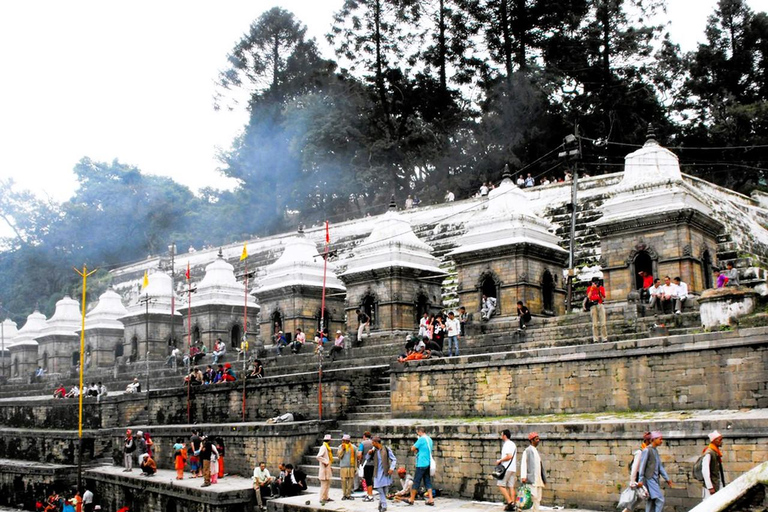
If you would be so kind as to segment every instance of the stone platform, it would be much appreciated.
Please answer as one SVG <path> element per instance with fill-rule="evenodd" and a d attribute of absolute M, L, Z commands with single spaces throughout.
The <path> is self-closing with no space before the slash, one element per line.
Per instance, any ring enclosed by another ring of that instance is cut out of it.
<path fill-rule="evenodd" d="M 323 511 L 346 512 L 373 512 L 377 510 L 379 502 L 376 491 L 374 491 L 375 502 L 362 502 L 364 494 L 360 492 L 353 494 L 355 501 L 341 501 L 341 491 L 332 489 L 329 495 L 334 501 L 322 506 L 319 501 L 319 487 L 309 487 L 306 493 L 299 496 L 268 501 L 268 512 L 298 512 Z M 454 511 L 475 512 L 498 512 L 502 510 L 501 503 L 465 500 L 452 498 L 436 498 L 434 507 L 425 507 L 423 501 L 417 501 L 413 507 L 409 506 L 402 502 L 388 500 L 388 510 L 425 510 L 450 512 Z M 577 512 L 588 512 L 580 509 L 542 506 L 540 510 L 548 511 Z"/>
<path fill-rule="evenodd" d="M 69 493 L 76 485 L 77 470 L 75 466 L 59 464 L 52 464 L 6 459 L 0 459 L 0 506 L 10 506 L 34 511 L 36 501 L 42 500 L 52 492 Z"/>
<path fill-rule="evenodd" d="M 255 503 L 251 479 L 237 476 L 228 476 L 219 480 L 217 484 L 202 488 L 203 478 L 188 478 L 188 472 L 183 480 L 176 480 L 176 471 L 160 469 L 153 477 L 146 477 L 136 468 L 131 472 L 123 472 L 123 468 L 118 466 L 104 466 L 86 471 L 83 475 L 87 486 L 94 494 L 94 503 L 101 505 L 103 511 L 113 511 L 126 506 L 133 512 L 203 511 L 208 512 L 244 512 L 253 510 Z"/>

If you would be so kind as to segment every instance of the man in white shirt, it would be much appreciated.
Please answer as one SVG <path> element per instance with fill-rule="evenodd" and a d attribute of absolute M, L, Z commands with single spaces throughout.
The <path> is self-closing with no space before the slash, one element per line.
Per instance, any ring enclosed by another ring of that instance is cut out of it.
<path fill-rule="evenodd" d="M 515 510 L 515 503 L 516 495 L 515 491 L 516 473 L 516 445 L 511 439 L 511 433 L 509 429 L 504 429 L 501 433 L 502 444 L 501 457 L 496 461 L 496 465 L 503 464 L 507 469 L 502 479 L 497 480 L 497 485 L 505 500 L 505 510 Z"/>
<path fill-rule="evenodd" d="M 488 321 L 495 312 L 497 301 L 496 297 L 487 297 L 486 295 L 482 295 L 481 306 L 481 318 Z"/>
<path fill-rule="evenodd" d="M 445 201 L 448 202 L 452 202 L 455 200 L 455 196 L 453 192 L 449 190 L 448 190 L 446 195 L 445 197 Z"/>
<path fill-rule="evenodd" d="M 660 278 L 656 278 L 652 286 L 648 288 L 649 300 L 648 304 L 650 308 L 655 312 L 659 312 L 661 308 L 662 286 Z"/>
<path fill-rule="evenodd" d="M 667 275 L 664 279 L 664 285 L 662 286 L 661 299 L 661 305 L 662 313 L 665 313 L 668 308 L 671 313 L 673 304 L 677 295 L 677 287 L 671 282 L 671 278 Z"/>
<path fill-rule="evenodd" d="M 703 485 L 702 497 L 704 501 L 724 486 L 724 476 L 722 462 L 722 454 L 721 449 L 723 441 L 722 435 L 716 430 L 708 435 L 710 443 L 704 451 L 701 467 L 704 487 Z"/>
<path fill-rule="evenodd" d="M 220 358 L 226 354 L 226 346 L 221 339 L 222 338 L 217 338 L 214 345 L 213 358 L 213 364 L 218 364 Z"/>
<path fill-rule="evenodd" d="M 688 297 L 688 287 L 686 283 L 682 282 L 680 277 L 674 277 L 674 286 L 676 287 L 675 304 L 675 314 L 681 314 L 683 305 Z"/>
<path fill-rule="evenodd" d="M 460 322 L 455 316 L 454 312 L 448 312 L 448 319 L 446 322 L 447 337 L 449 352 L 449 357 L 455 356 L 459 356 L 459 347 L 458 342 L 460 334 Z M 454 347 L 455 349 L 455 355 L 454 352 Z"/>
<path fill-rule="evenodd" d="M 489 188 L 487 184 L 484 182 L 481 186 L 479 191 L 479 195 L 482 196 L 487 196 L 489 192 Z"/>
<path fill-rule="evenodd" d="M 413 485 L 413 477 L 409 474 L 407 472 L 405 467 L 400 467 L 397 472 L 400 482 L 401 490 L 394 493 L 387 497 L 398 501 L 403 500 L 408 501 Z"/>
<path fill-rule="evenodd" d="M 521 188 L 523 188 L 525 185 L 525 180 L 522 174 L 521 173 L 518 177 L 518 178 L 516 181 L 516 185 Z"/>
<path fill-rule="evenodd" d="M 253 486 L 257 500 L 257 504 L 260 510 L 266 510 L 266 508 L 263 504 L 263 496 L 272 496 L 275 479 L 266 468 L 266 462 L 260 462 L 258 466 L 254 469 L 253 476 Z"/>

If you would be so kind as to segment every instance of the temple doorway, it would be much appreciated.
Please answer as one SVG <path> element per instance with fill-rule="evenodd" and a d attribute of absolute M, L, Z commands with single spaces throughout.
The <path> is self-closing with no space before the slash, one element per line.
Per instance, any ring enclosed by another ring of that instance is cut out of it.
<path fill-rule="evenodd" d="M 239 348 L 242 337 L 241 333 L 241 329 L 239 324 L 234 324 L 230 331 L 230 342 L 231 348 L 235 349 Z"/>
<path fill-rule="evenodd" d="M 547 314 L 554 314 L 554 300 L 555 284 L 553 275 L 546 269 L 542 277 L 542 298 L 543 312 Z"/>
<path fill-rule="evenodd" d="M 631 271 L 633 272 L 635 287 L 633 287 L 637 290 L 643 289 L 643 278 L 638 272 L 644 271 L 649 275 L 653 275 L 653 260 L 647 251 L 639 251 L 635 256 Z"/>

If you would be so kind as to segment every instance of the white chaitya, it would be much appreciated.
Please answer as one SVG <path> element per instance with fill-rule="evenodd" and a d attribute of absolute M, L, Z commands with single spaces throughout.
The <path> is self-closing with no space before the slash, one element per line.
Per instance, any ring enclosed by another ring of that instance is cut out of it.
<path fill-rule="evenodd" d="M 86 331 L 99 328 L 116 329 L 123 330 L 124 326 L 118 319 L 126 315 L 128 312 L 127 308 L 123 304 L 121 296 L 115 292 L 110 288 L 99 297 L 98 303 L 86 316 L 85 327 Z"/>
<path fill-rule="evenodd" d="M 244 306 L 245 302 L 245 285 L 237 281 L 234 272 L 234 267 L 225 260 L 220 253 L 214 262 L 206 266 L 204 279 L 197 285 L 196 293 L 192 299 L 192 306 L 200 306 L 212 304 L 217 305 Z M 256 301 L 248 294 L 248 308 L 258 308 Z"/>
<path fill-rule="evenodd" d="M 289 239 L 281 256 L 272 264 L 266 268 L 266 273 L 258 285 L 253 292 L 259 294 L 272 290 L 293 286 L 301 286 L 323 288 L 323 270 L 324 266 L 323 257 L 319 254 L 314 242 L 300 234 Z M 340 291 L 345 291 L 345 287 L 335 274 L 336 267 L 333 263 L 328 262 L 326 273 L 326 288 Z"/>
<path fill-rule="evenodd" d="M 526 195 L 512 180 L 510 175 L 506 173 L 500 185 L 489 193 L 487 209 L 479 211 L 472 219 L 468 230 L 459 240 L 458 247 L 449 254 L 454 255 L 525 243 L 539 245 L 555 251 L 565 253 L 566 251 L 557 245 L 559 240 L 554 233 L 555 227 L 550 221 L 534 214 L 533 209 Z"/>
<path fill-rule="evenodd" d="M 17 324 L 9 319 L 5 319 L 2 323 L 2 335 L 5 341 L 5 348 L 8 349 L 10 340 L 14 338 L 18 334 Z"/>
<path fill-rule="evenodd" d="M 347 276 L 368 271 L 393 267 L 410 268 L 440 274 L 444 273 L 439 267 L 439 261 L 432 254 L 431 246 L 420 240 L 413 231 L 410 222 L 397 213 L 391 206 L 389 211 L 382 216 L 375 224 L 371 233 L 362 243 L 353 250 L 353 257 L 345 261 L 348 265 L 346 270 L 342 275 Z"/>
<path fill-rule="evenodd" d="M 67 296 L 66 296 L 56 303 L 55 311 L 52 317 L 46 321 L 45 326 L 41 331 L 39 337 L 48 336 L 74 336 L 76 332 L 81 328 L 82 318 L 82 314 L 79 302 Z"/>
<path fill-rule="evenodd" d="M 695 210 L 708 216 L 712 216 L 712 211 L 700 193 L 683 180 L 678 158 L 675 154 L 660 145 L 651 135 L 643 147 L 625 157 L 625 165 L 623 179 L 612 192 L 612 196 L 602 207 L 604 215 L 594 225 L 599 226 L 633 218 L 641 218 L 645 215 L 689 209 Z"/>
<path fill-rule="evenodd" d="M 151 314 L 159 314 L 170 315 L 173 293 L 171 276 L 161 271 L 157 271 L 148 275 L 148 286 L 141 291 L 137 301 L 127 307 L 127 317 L 141 315 L 148 311 Z M 181 316 L 177 308 L 174 316 Z M 144 301 L 149 300 L 148 306 Z"/>
<path fill-rule="evenodd" d="M 27 317 L 27 321 L 24 325 L 11 340 L 11 346 L 17 346 L 25 345 L 37 347 L 38 343 L 34 339 L 39 336 L 42 330 L 46 325 L 46 317 L 36 309 L 34 312 Z"/>

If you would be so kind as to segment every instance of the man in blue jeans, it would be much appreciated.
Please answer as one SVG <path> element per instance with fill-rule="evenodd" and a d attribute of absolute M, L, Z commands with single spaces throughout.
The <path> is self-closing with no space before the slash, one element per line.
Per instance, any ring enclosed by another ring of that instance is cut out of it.
<path fill-rule="evenodd" d="M 410 500 L 405 502 L 410 505 L 413 505 L 417 493 L 423 481 L 425 487 L 427 491 L 427 500 L 426 505 L 434 506 L 430 470 L 430 464 L 432 457 L 433 441 L 426 433 L 423 427 L 417 427 L 417 433 L 419 437 L 415 444 L 411 447 L 411 451 L 416 453 L 416 468 L 413 486 L 411 491 Z"/>

